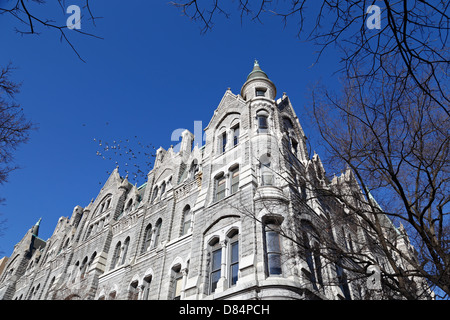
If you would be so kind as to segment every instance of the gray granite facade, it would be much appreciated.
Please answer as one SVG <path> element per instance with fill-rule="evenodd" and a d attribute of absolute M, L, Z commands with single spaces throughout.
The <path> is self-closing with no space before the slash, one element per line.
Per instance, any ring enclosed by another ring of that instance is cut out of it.
<path fill-rule="evenodd" d="M 239 95 L 227 89 L 204 133 L 206 138 L 203 146 L 193 145 L 194 135 L 187 130 L 183 132 L 179 151 L 175 152 L 173 148 L 157 150 L 154 167 L 148 174 L 148 181 L 140 187 L 134 186 L 115 169 L 94 200 L 87 207 L 75 206 L 71 217 L 60 218 L 52 236 L 46 241 L 39 239 L 36 226 L 29 231 L 15 249 L 0 277 L 0 299 L 137 299 L 142 300 L 163 299 L 362 299 L 366 290 L 365 281 L 349 284 L 324 285 L 327 279 L 337 279 L 339 271 L 325 262 L 320 267 L 320 276 L 311 277 L 311 266 L 288 236 L 296 237 L 296 228 L 304 223 L 309 223 L 321 231 L 321 216 L 324 211 L 340 210 L 318 200 L 304 202 L 300 205 L 292 199 L 307 196 L 289 183 L 293 171 L 289 169 L 293 162 L 318 183 L 325 183 L 323 167 L 318 156 L 308 157 L 305 135 L 287 95 L 277 99 L 275 86 L 256 62 Z M 331 182 L 334 186 L 343 185 L 352 175 L 348 172 Z M 345 241 L 340 229 L 328 231 L 334 233 L 337 241 Z M 358 231 L 349 229 L 348 233 L 357 238 Z M 287 226 L 286 237 L 278 231 Z M 314 262 L 317 270 L 320 263 L 320 256 Z"/>

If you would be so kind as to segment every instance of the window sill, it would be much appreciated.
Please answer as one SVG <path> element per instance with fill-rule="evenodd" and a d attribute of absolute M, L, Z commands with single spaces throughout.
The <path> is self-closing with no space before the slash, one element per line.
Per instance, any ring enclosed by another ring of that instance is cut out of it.
<path fill-rule="evenodd" d="M 219 200 L 215 200 L 215 199 L 210 203 L 209 207 L 211 207 L 226 200 L 235 195 L 239 193 L 240 189 L 237 190 L 239 191 L 234 192 L 234 193 L 224 197 L 225 198 L 223 198 Z"/>

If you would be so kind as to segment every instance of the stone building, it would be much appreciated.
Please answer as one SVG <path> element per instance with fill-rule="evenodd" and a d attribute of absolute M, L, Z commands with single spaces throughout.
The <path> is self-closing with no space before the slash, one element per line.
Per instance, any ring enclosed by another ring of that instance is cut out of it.
<path fill-rule="evenodd" d="M 321 224 L 325 213 L 345 210 L 320 199 L 306 201 L 309 184 L 314 183 L 344 188 L 352 178 L 349 171 L 331 181 L 326 180 L 324 169 L 318 156 L 309 157 L 304 133 L 287 95 L 278 98 L 275 86 L 256 61 L 239 94 L 227 89 L 204 132 L 205 140 L 203 146 L 193 145 L 194 135 L 187 130 L 183 132 L 179 150 L 159 148 L 146 183 L 139 187 L 133 185 L 115 169 L 94 200 L 85 207 L 75 206 L 71 217 L 60 217 L 52 236 L 46 242 L 38 237 L 39 222 L 30 230 L 16 247 L 0 277 L 0 299 L 208 299 L 361 299 L 367 296 L 366 280 L 350 282 L 350 275 L 338 265 L 326 263 L 311 250 L 299 250 L 297 242 L 289 240 L 305 233 L 306 249 L 317 247 L 317 233 L 324 229 Z M 343 247 L 349 239 L 361 239 L 360 230 L 333 228 L 327 230 Z M 392 226 L 393 234 L 402 239 L 403 250 L 412 250 L 407 238 Z M 383 256 L 376 258 L 382 264 Z M 293 174 L 293 167 L 299 169 Z"/>

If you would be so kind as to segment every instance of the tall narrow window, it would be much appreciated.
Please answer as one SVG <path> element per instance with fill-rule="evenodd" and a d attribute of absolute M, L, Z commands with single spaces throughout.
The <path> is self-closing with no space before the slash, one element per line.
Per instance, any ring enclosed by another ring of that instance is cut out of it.
<path fill-rule="evenodd" d="M 182 231 L 182 235 L 184 235 L 188 233 L 191 227 L 191 216 L 192 218 L 191 210 L 189 206 L 188 206 L 184 209 L 183 216 L 183 222 Z"/>
<path fill-rule="evenodd" d="M 113 255 L 111 267 L 111 270 L 115 268 L 118 262 L 120 257 L 121 247 L 121 242 L 118 242 L 115 248 L 114 254 Z"/>
<path fill-rule="evenodd" d="M 163 220 L 159 219 L 156 224 L 155 227 L 155 231 L 153 247 L 157 247 L 159 243 L 160 238 L 160 234 L 162 221 Z"/>
<path fill-rule="evenodd" d="M 233 194 L 238 191 L 239 183 L 239 167 L 237 167 L 232 170 L 231 171 L 231 194 Z"/>
<path fill-rule="evenodd" d="M 85 239 L 88 239 L 90 236 L 92 232 L 94 226 L 92 224 L 88 229 L 87 233 L 85 237 Z"/>
<path fill-rule="evenodd" d="M 240 135 L 239 125 L 238 125 L 234 127 L 233 128 L 233 146 L 234 146 L 238 145 L 239 141 L 239 133 Z"/>
<path fill-rule="evenodd" d="M 152 200 L 153 203 L 156 199 L 158 194 L 158 187 L 155 187 L 153 191 Z"/>
<path fill-rule="evenodd" d="M 314 245 L 314 261 L 316 269 L 317 279 L 318 284 L 323 287 L 324 283 L 323 285 L 322 269 L 322 265 L 320 255 L 320 251 L 319 244 L 316 242 Z"/>
<path fill-rule="evenodd" d="M 277 226 L 272 224 L 264 226 L 266 227 L 265 236 L 266 240 L 267 270 L 269 275 L 282 275 L 281 261 L 281 257 L 280 238 L 279 233 L 274 230 Z"/>
<path fill-rule="evenodd" d="M 152 225 L 150 224 L 146 227 L 144 235 L 144 241 L 142 249 L 142 252 L 146 252 L 150 246 L 151 241 L 152 229 Z"/>
<path fill-rule="evenodd" d="M 211 284 L 210 289 L 211 287 L 211 293 L 215 291 L 218 282 L 221 276 L 221 268 L 222 252 L 222 248 L 219 247 L 219 248 L 213 251 L 212 254 L 211 270 L 210 277 Z"/>
<path fill-rule="evenodd" d="M 258 133 L 264 133 L 268 132 L 268 113 L 265 111 L 259 111 L 257 114 Z"/>
<path fill-rule="evenodd" d="M 148 300 L 149 298 L 150 290 L 150 286 L 152 278 L 152 277 L 150 274 L 143 279 L 143 294 L 142 299 L 144 300 Z"/>
<path fill-rule="evenodd" d="M 199 170 L 199 167 L 196 159 L 194 159 L 191 164 L 189 171 L 189 180 L 193 180 L 195 177 L 195 176 Z"/>
<path fill-rule="evenodd" d="M 231 241 L 230 256 L 230 277 L 229 282 L 230 280 L 230 286 L 231 286 L 235 285 L 238 279 L 239 263 L 239 249 L 238 234 L 237 234 L 229 241 Z"/>
<path fill-rule="evenodd" d="M 188 174 L 188 169 L 186 165 L 187 164 L 181 163 L 180 168 L 178 183 L 179 183 L 183 181 L 184 181 Z"/>
<path fill-rule="evenodd" d="M 219 151 L 220 153 L 224 153 L 226 149 L 227 140 L 227 136 L 225 131 L 224 133 L 221 134 L 219 138 L 220 149 Z"/>
<path fill-rule="evenodd" d="M 342 266 L 342 260 L 340 257 L 337 262 L 335 264 L 336 273 L 339 286 L 343 293 L 346 300 L 351 300 L 350 290 L 348 285 L 346 276 Z"/>
<path fill-rule="evenodd" d="M 138 284 L 139 284 L 137 280 L 134 280 L 130 285 L 129 289 L 129 293 L 128 300 L 138 300 L 139 291 L 138 290 Z"/>
<path fill-rule="evenodd" d="M 303 237 L 303 244 L 305 248 L 305 254 L 306 262 L 308 266 L 309 271 L 308 269 L 307 275 L 314 289 L 318 290 L 316 283 L 315 271 L 314 266 L 314 262 L 313 258 L 312 249 L 309 242 L 310 242 L 306 232 L 304 232 Z"/>
<path fill-rule="evenodd" d="M 217 178 L 216 179 L 216 201 L 218 201 L 224 198 L 225 197 L 226 187 L 226 180 L 225 175 L 222 174 L 222 175 Z"/>
<path fill-rule="evenodd" d="M 272 172 L 270 160 L 269 155 L 265 155 L 261 156 L 260 161 L 261 182 L 261 185 L 265 186 L 269 185 L 273 185 L 273 172 Z"/>
<path fill-rule="evenodd" d="M 171 270 L 174 274 L 173 279 L 173 295 L 172 299 L 175 300 L 180 300 L 181 298 L 181 294 L 183 281 L 183 277 L 180 266 L 179 266 Z"/>
<path fill-rule="evenodd" d="M 124 243 L 123 253 L 122 258 L 121 264 L 125 264 L 126 262 L 127 253 L 129 246 L 130 241 L 130 237 L 127 237 Z"/>
<path fill-rule="evenodd" d="M 165 192 L 166 188 L 166 184 L 164 181 L 161 186 L 161 198 L 162 198 Z"/>
<path fill-rule="evenodd" d="M 296 140 L 295 139 L 291 139 L 291 145 L 292 149 L 291 150 L 293 154 L 297 156 L 298 150 L 298 144 Z"/>
<path fill-rule="evenodd" d="M 80 270 L 80 278 L 83 279 L 84 279 L 86 270 L 87 269 L 87 265 L 88 257 L 85 257 L 83 261 L 82 262 Z"/>

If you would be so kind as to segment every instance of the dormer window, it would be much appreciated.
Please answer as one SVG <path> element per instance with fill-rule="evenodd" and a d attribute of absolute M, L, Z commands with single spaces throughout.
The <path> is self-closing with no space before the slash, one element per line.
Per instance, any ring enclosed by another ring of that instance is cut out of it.
<path fill-rule="evenodd" d="M 256 88 L 256 97 L 264 97 L 266 92 L 266 89 L 264 88 Z"/>

